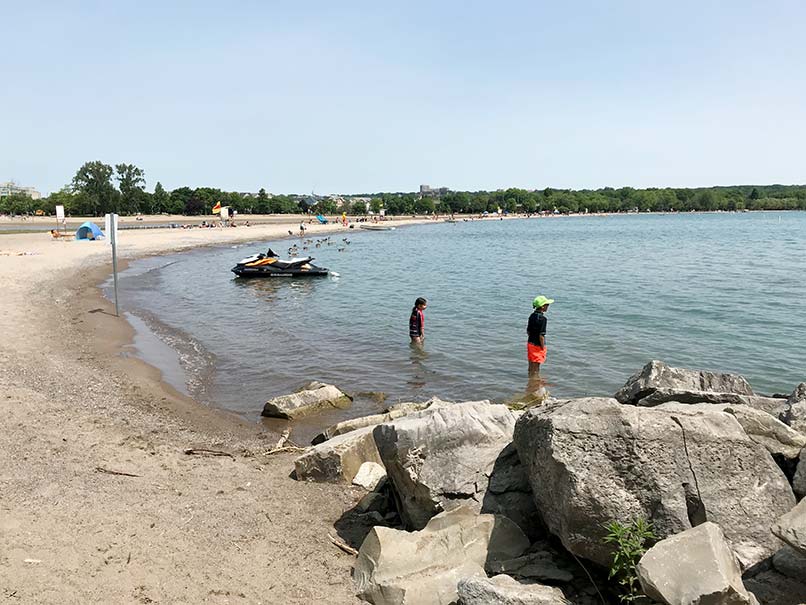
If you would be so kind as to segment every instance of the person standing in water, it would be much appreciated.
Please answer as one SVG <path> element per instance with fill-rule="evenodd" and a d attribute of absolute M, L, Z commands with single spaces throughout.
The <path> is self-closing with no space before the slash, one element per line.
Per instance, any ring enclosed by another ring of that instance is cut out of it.
<path fill-rule="evenodd" d="M 410 316 L 409 325 L 409 333 L 412 343 L 422 344 L 424 337 L 424 311 L 427 307 L 427 299 L 420 297 L 416 299 Z"/>
<path fill-rule="evenodd" d="M 527 353 L 529 364 L 529 375 L 539 374 L 541 364 L 545 362 L 546 356 L 546 347 L 545 338 L 547 323 L 545 315 L 549 307 L 554 301 L 540 294 L 534 299 L 533 304 L 534 311 L 529 318 L 527 328 L 528 339 L 527 344 Z"/>

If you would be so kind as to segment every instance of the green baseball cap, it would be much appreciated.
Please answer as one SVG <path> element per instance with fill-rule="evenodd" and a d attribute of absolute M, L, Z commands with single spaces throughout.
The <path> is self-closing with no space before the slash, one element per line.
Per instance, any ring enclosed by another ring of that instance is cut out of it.
<path fill-rule="evenodd" d="M 538 295 L 533 301 L 533 307 L 539 308 L 545 305 L 554 303 L 554 299 L 550 299 L 542 295 Z"/>

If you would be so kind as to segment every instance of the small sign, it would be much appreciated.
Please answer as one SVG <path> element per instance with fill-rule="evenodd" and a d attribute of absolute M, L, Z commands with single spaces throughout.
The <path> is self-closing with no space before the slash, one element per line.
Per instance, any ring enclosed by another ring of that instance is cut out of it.
<path fill-rule="evenodd" d="M 56 205 L 55 208 L 57 221 L 61 221 L 63 222 L 65 218 L 64 207 L 63 205 Z"/>
<path fill-rule="evenodd" d="M 229 207 L 225 206 L 221 208 L 220 213 L 220 217 L 222 221 L 227 221 L 229 218 Z"/>
<path fill-rule="evenodd" d="M 105 231 L 106 240 L 110 245 L 114 244 L 117 238 L 118 218 L 118 214 L 105 214 L 105 226 L 104 233 Z"/>

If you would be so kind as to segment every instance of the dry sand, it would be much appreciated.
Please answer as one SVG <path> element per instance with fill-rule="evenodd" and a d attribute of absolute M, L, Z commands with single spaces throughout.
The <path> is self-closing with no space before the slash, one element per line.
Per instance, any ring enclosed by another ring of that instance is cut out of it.
<path fill-rule="evenodd" d="M 11 603 L 333 603 L 357 603 L 349 576 L 353 558 L 334 547 L 327 534 L 337 535 L 333 525 L 364 494 L 358 488 L 297 482 L 290 478 L 292 454 L 264 455 L 278 437 L 231 414 L 204 407 L 177 394 L 161 382 L 159 372 L 127 354 L 133 330 L 100 295 L 97 285 L 111 272 L 110 247 L 104 243 L 52 239 L 47 232 L 0 236 L 0 462 L 0 601 Z M 297 217 L 290 222 L 224 229 L 121 231 L 118 251 L 123 259 L 201 246 L 285 236 L 299 224 Z M 189 446 L 231 451 L 232 457 L 204 457 L 182 453 Z M 329 226 L 310 225 L 310 236 L 327 232 Z"/>

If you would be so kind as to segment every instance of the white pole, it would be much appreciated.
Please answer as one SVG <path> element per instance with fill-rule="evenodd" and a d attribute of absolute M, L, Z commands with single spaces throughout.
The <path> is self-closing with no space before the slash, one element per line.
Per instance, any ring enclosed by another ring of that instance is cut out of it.
<path fill-rule="evenodd" d="M 110 217 L 108 233 L 109 233 L 112 250 L 113 272 L 116 316 L 119 316 L 118 281 L 118 277 L 116 251 L 117 222 L 118 216 L 117 214 L 111 214 Z"/>

